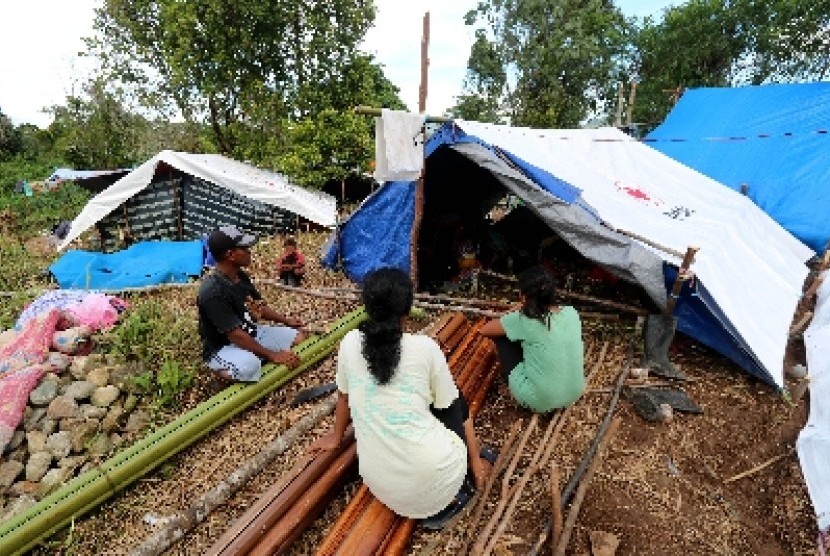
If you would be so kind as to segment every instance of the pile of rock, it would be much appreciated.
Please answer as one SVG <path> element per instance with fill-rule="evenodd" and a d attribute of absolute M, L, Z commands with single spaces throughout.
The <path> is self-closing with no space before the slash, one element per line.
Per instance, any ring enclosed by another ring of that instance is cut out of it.
<path fill-rule="evenodd" d="M 35 389 L 31 391 L 23 420 L 0 459 L 0 521 L 4 521 L 23 511 L 76 476 L 96 466 L 118 447 L 141 431 L 148 424 L 149 416 L 144 410 L 137 408 L 138 400 L 132 378 L 142 371 L 139 365 L 115 362 L 110 356 L 96 355 L 72 357 L 50 352 L 50 363 L 54 371 L 45 375 Z"/>

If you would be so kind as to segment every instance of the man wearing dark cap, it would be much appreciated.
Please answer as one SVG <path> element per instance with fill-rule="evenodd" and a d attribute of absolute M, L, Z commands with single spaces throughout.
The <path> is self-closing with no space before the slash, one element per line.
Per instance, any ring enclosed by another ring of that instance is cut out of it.
<path fill-rule="evenodd" d="M 290 369 L 299 364 L 299 358 L 289 349 L 304 339 L 304 334 L 296 329 L 303 325 L 299 320 L 278 314 L 265 304 L 261 295 L 242 268 L 251 263 L 251 248 L 257 241 L 256 237 L 244 233 L 234 226 L 223 226 L 211 232 L 207 241 L 207 247 L 216 261 L 215 270 L 203 280 L 197 298 L 199 317 L 199 331 L 203 345 L 203 356 L 209 368 L 220 373 L 223 377 L 246 382 L 257 382 L 261 376 L 261 366 L 263 361 L 287 365 Z M 268 320 L 284 326 L 273 326 L 257 324 L 258 319 Z"/>

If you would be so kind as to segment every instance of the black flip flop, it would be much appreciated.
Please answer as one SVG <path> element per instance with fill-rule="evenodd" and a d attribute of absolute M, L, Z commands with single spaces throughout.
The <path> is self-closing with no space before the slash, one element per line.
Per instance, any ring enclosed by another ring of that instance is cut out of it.
<path fill-rule="evenodd" d="M 472 497 L 465 488 L 462 488 L 451 503 L 447 507 L 436 514 L 420 521 L 420 523 L 425 529 L 436 531 L 442 530 L 452 518 L 456 516 L 466 505 Z"/>
<path fill-rule="evenodd" d="M 488 461 L 491 465 L 495 465 L 497 457 L 497 453 L 492 450 L 491 448 L 487 447 L 483 447 L 480 451 L 480 457 Z"/>

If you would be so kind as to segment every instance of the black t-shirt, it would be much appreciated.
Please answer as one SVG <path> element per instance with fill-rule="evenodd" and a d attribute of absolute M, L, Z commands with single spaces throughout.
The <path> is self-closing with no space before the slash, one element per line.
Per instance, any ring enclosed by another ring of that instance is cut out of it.
<path fill-rule="evenodd" d="M 215 272 L 207 276 L 201 284 L 197 299 L 199 318 L 199 331 L 203 346 L 203 357 L 206 362 L 220 349 L 231 342 L 227 339 L 227 333 L 235 328 L 240 327 L 255 338 L 257 327 L 244 301 L 249 297 L 258 300 L 262 297 L 245 272 L 238 271 L 239 282 L 234 283 L 221 273 Z"/>

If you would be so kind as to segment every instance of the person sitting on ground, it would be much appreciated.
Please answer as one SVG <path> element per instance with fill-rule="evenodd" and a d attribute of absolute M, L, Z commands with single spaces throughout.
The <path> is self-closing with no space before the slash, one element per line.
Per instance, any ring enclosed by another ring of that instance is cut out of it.
<path fill-rule="evenodd" d="M 296 240 L 292 237 L 287 237 L 284 242 L 284 253 L 280 260 L 279 268 L 280 274 L 280 278 L 283 284 L 291 286 L 299 286 L 305 273 L 305 257 L 297 248 Z"/>
<path fill-rule="evenodd" d="M 580 319 L 574 307 L 554 305 L 556 282 L 552 274 L 542 266 L 534 266 L 522 273 L 519 278 L 521 310 L 512 312 L 485 324 L 480 333 L 494 340 L 510 391 L 519 404 L 537 413 L 543 413 L 570 405 L 580 397 L 585 387 L 583 363 L 583 347 Z"/>
<path fill-rule="evenodd" d="M 245 234 L 234 226 L 224 226 L 212 231 L 207 239 L 208 248 L 216 261 L 215 270 L 202 281 L 197 298 L 199 318 L 199 331 L 203 345 L 203 357 L 208 367 L 226 379 L 248 382 L 255 382 L 260 380 L 262 361 L 285 365 L 292 368 L 299 364 L 299 358 L 289 349 L 305 339 L 305 334 L 297 329 L 303 326 L 300 320 L 278 314 L 265 303 L 246 272 L 241 269 L 251 264 L 251 247 L 257 242 L 254 236 Z M 262 319 L 278 323 L 285 326 L 259 325 L 256 321 Z"/>
<path fill-rule="evenodd" d="M 437 530 L 469 500 L 473 486 L 481 488 L 491 470 L 492 453 L 480 452 L 466 401 L 455 384 L 443 353 L 437 343 L 427 336 L 403 333 L 403 323 L 411 308 L 413 300 L 413 286 L 406 272 L 392 268 L 381 268 L 366 276 L 362 292 L 363 301 L 369 317 L 359 328 L 346 334 L 339 347 L 336 376 L 338 395 L 333 430 L 315 441 L 311 450 L 330 450 L 339 446 L 350 419 L 353 423 L 357 447 L 360 474 L 372 494 L 395 513 L 411 518 L 424 519 L 423 526 Z"/>

